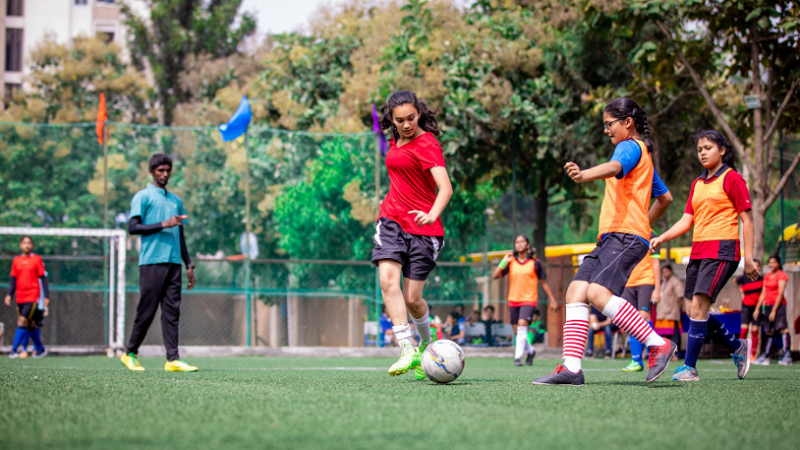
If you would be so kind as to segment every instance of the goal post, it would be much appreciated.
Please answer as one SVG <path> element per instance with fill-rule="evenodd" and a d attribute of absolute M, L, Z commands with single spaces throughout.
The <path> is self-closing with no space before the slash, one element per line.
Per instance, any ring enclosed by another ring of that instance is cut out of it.
<path fill-rule="evenodd" d="M 0 227 L 0 235 L 74 237 L 97 238 L 108 239 L 109 249 L 109 279 L 108 290 L 109 294 L 108 305 L 108 330 L 107 343 L 109 356 L 113 356 L 115 352 L 123 351 L 125 335 L 126 283 L 126 254 L 127 248 L 126 243 L 127 235 L 124 230 L 114 229 L 49 228 L 5 227 Z"/>

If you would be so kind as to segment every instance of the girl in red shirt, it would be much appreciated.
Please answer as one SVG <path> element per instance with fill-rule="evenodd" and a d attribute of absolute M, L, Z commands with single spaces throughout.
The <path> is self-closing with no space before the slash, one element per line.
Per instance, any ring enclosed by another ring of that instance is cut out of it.
<path fill-rule="evenodd" d="M 382 111 L 381 130 L 391 130 L 392 137 L 386 159 L 390 183 L 389 192 L 381 203 L 374 238 L 372 261 L 378 268 L 382 294 L 387 312 L 392 322 L 394 335 L 401 349 L 401 358 L 387 370 L 392 377 L 416 369 L 415 375 L 419 380 L 425 377 L 420 366 L 421 355 L 432 340 L 428 305 L 422 297 L 425 282 L 430 272 L 434 270 L 439 251 L 444 247 L 444 230 L 440 216 L 451 198 L 453 191 L 445 165 L 442 150 L 436 138 L 440 133 L 434 113 L 411 91 L 399 91 L 390 96 Z M 421 339 L 419 347 L 415 348 L 408 320 L 409 312 L 413 319 Z"/>
<path fill-rule="evenodd" d="M 740 259 L 739 226 L 740 218 L 743 226 L 745 273 L 754 281 L 759 275 L 753 257 L 754 230 L 749 192 L 745 181 L 735 169 L 736 153 L 727 139 L 718 132 L 709 130 L 701 132 L 695 136 L 699 160 L 706 169 L 693 184 L 684 214 L 680 220 L 661 236 L 651 239 L 652 248 L 679 237 L 693 228 L 691 262 L 687 265 L 684 297 L 691 300 L 688 313 L 691 319 L 684 365 L 675 370 L 673 381 L 699 381 L 696 364 L 706 336 L 716 337 L 726 344 L 733 355 L 739 378 L 743 379 L 749 370 L 751 353 L 751 340 L 740 339 L 726 329 L 720 320 L 709 314 L 709 310 L 721 290 L 736 270 Z"/>
<path fill-rule="evenodd" d="M 763 281 L 763 289 L 754 313 L 754 320 L 758 320 L 760 314 L 764 314 L 762 321 L 763 331 L 768 336 L 766 340 L 766 349 L 754 363 L 761 365 L 770 365 L 769 355 L 774 334 L 777 330 L 781 335 L 785 352 L 783 357 L 778 363 L 782 365 L 790 365 L 792 361 L 791 357 L 788 325 L 786 311 L 786 301 L 784 294 L 789 277 L 782 270 L 782 264 L 779 256 L 775 255 L 769 258 L 768 265 L 770 272 L 765 275 Z"/>
<path fill-rule="evenodd" d="M 17 328 L 10 356 L 12 358 L 27 356 L 24 349 L 29 338 L 33 339 L 35 350 L 34 357 L 43 357 L 48 353 L 42 344 L 39 330 L 45 315 L 44 311 L 49 305 L 49 290 L 44 265 L 40 256 L 32 253 L 34 243 L 31 237 L 25 235 L 20 242 L 21 255 L 13 259 L 8 293 L 5 298 L 5 304 L 10 307 L 12 296 L 16 296 L 18 315 Z M 21 344 L 24 350 L 18 354 L 18 348 Z"/>

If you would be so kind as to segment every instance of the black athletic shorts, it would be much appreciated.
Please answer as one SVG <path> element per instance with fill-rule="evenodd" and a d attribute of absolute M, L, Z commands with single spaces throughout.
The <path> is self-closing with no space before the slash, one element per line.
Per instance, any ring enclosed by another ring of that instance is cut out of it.
<path fill-rule="evenodd" d="M 745 326 L 750 325 L 760 326 L 762 321 L 762 315 L 759 315 L 758 320 L 754 319 L 754 313 L 756 309 L 756 305 L 750 306 L 743 304 L 741 308 L 741 326 Z"/>
<path fill-rule="evenodd" d="M 735 272 L 738 266 L 738 262 L 713 259 L 691 259 L 686 269 L 686 276 L 684 297 L 687 299 L 692 299 L 694 295 L 699 294 L 707 295 L 713 304 L 722 289 Z"/>
<path fill-rule="evenodd" d="M 20 317 L 24 317 L 29 320 L 29 324 L 34 323 L 37 327 L 41 327 L 43 325 L 44 315 L 44 311 L 38 309 L 38 302 L 29 302 L 25 303 L 17 304 L 18 313 Z"/>
<path fill-rule="evenodd" d="M 773 305 L 766 305 L 759 316 L 765 334 L 773 334 L 778 332 L 783 329 L 788 329 L 788 326 L 786 310 L 786 305 L 780 304 L 776 312 L 775 321 L 769 321 L 769 315 L 771 312 Z"/>
<path fill-rule="evenodd" d="M 520 319 L 526 320 L 530 323 L 534 314 L 536 311 L 536 307 L 528 305 L 524 305 L 517 307 L 509 306 L 510 320 L 510 324 L 513 325 L 517 324 Z"/>
<path fill-rule="evenodd" d="M 403 277 L 413 280 L 425 281 L 430 273 L 435 269 L 439 251 L 445 246 L 443 237 L 415 235 L 403 231 L 398 223 L 386 218 L 380 218 L 376 223 L 376 232 L 373 238 L 374 246 L 372 254 L 372 262 L 377 266 L 379 260 L 390 259 L 399 262 L 402 266 Z"/>
<path fill-rule="evenodd" d="M 648 312 L 652 312 L 652 297 L 655 287 L 654 285 L 641 285 L 639 286 L 625 287 L 625 288 L 621 297 L 630 303 L 635 309 Z"/>
<path fill-rule="evenodd" d="M 649 253 L 649 247 L 642 238 L 632 234 L 610 233 L 601 240 L 593 251 L 585 257 L 576 274 L 573 281 L 585 281 L 606 287 L 616 295 L 621 295 L 633 269 Z"/>

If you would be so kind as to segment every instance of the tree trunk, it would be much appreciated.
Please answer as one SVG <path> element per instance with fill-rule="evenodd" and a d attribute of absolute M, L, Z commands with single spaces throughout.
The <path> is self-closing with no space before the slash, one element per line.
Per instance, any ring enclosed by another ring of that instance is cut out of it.
<path fill-rule="evenodd" d="M 533 243 L 536 250 L 537 257 L 544 262 L 545 260 L 546 235 L 547 229 L 547 214 L 549 207 L 549 200 L 546 185 L 546 176 L 539 171 L 537 183 L 538 184 L 536 194 L 534 198 L 534 209 L 535 215 L 534 220 Z M 540 169 L 543 164 L 539 163 Z"/>
<path fill-rule="evenodd" d="M 765 254 L 764 238 L 766 221 L 766 208 L 763 207 L 763 200 L 754 198 L 752 200 L 752 211 L 754 227 L 753 260 L 763 261 Z"/>

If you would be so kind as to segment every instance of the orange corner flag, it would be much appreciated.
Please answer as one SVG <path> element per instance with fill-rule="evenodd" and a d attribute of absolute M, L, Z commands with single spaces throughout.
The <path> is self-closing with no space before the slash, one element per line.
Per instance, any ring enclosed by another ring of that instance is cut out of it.
<path fill-rule="evenodd" d="M 104 144 L 104 126 L 107 119 L 107 115 L 105 98 L 104 93 L 100 93 L 99 105 L 97 117 L 96 130 L 97 135 L 99 144 L 102 145 Z"/>

